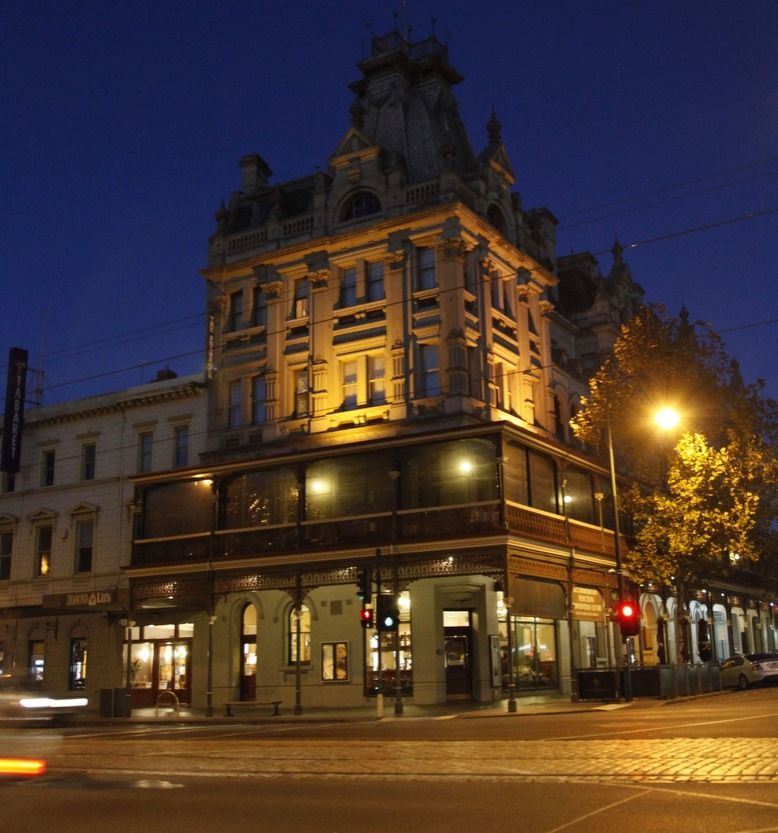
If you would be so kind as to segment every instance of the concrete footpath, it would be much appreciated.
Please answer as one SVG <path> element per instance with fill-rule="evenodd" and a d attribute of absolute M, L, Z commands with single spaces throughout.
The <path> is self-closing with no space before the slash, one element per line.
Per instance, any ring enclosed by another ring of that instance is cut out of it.
<path fill-rule="evenodd" d="M 303 705 L 302 714 L 294 714 L 293 704 L 281 704 L 279 715 L 273 715 L 271 706 L 242 707 L 239 714 L 226 716 L 224 706 L 214 706 L 213 716 L 207 716 L 204 709 L 193 709 L 183 706 L 178 709 L 165 705 L 158 708 L 134 708 L 130 717 L 92 718 L 88 722 L 97 724 L 156 723 L 182 722 L 193 723 L 340 722 L 362 722 L 379 720 L 410 719 L 464 719 L 494 717 L 517 717 L 539 715 L 552 715 L 668 705 L 687 702 L 698 697 L 687 697 L 670 700 L 658 700 L 654 698 L 641 698 L 629 702 L 597 701 L 592 700 L 572 702 L 569 696 L 547 694 L 543 695 L 523 695 L 515 699 L 516 711 L 509 710 L 508 700 L 491 703 L 453 703 L 437 705 L 416 705 L 403 701 L 399 714 L 394 697 L 385 697 L 382 712 L 377 704 L 351 708 L 333 709 L 307 708 Z M 718 696 L 727 692 L 716 692 L 697 696 L 704 697 Z"/>

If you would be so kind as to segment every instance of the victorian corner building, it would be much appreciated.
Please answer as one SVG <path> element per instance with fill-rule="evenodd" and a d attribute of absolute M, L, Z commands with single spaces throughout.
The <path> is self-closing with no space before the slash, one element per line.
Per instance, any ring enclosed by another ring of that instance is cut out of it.
<path fill-rule="evenodd" d="M 272 185 L 270 165 L 256 154 L 240 160 L 240 190 L 218 209 L 204 274 L 208 303 L 206 396 L 187 393 L 187 407 L 161 421 L 168 432 L 190 422 L 204 427 L 187 435 L 189 460 L 133 471 L 116 529 L 127 523 L 127 558 L 117 583 L 125 593 L 114 614 L 111 681 L 130 688 L 134 706 L 155 705 L 163 691 L 202 709 L 242 700 L 310 707 L 352 707 L 369 703 L 379 691 L 418 704 L 497 700 L 509 694 L 550 689 L 573 694 L 578 670 L 614 667 L 620 660 L 620 641 L 611 616 L 617 588 L 609 472 L 574 443 L 567 425 L 592 373 L 643 299 L 617 244 L 607 274 L 590 254 L 556 257 L 554 214 L 522 205 L 496 116 L 486 124 L 483 150 L 473 149 L 459 115 L 453 88 L 462 79 L 435 38 L 412 44 L 397 33 L 373 40 L 371 56 L 360 63 L 349 124 L 325 169 L 293 181 Z M 683 657 L 674 657 L 674 599 L 646 587 L 641 597 L 643 623 L 634 662 L 698 661 L 701 644 L 711 642 L 716 656 L 777 645 L 774 610 L 757 579 L 711 589 L 683 612 Z M 23 515 L 5 513 L 0 519 L 29 535 Z M 374 627 L 387 611 L 399 620 L 393 628 Z M 51 621 L 58 612 L 48 610 L 30 621 Z M 21 657 L 28 631 L 13 647 Z M 14 609 L 16 629 L 26 614 Z"/>

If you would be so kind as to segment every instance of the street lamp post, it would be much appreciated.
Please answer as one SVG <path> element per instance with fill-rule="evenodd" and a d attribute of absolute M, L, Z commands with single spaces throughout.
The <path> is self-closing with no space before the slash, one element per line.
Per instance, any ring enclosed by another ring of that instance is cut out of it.
<path fill-rule="evenodd" d="M 624 579 L 620 535 L 618 499 L 614 453 L 610 417 L 609 414 L 606 421 L 608 448 L 610 481 L 614 514 L 613 522 L 614 528 L 614 544 L 619 606 L 624 599 Z M 624 663 L 623 689 L 622 693 L 625 701 L 630 702 L 632 698 L 632 685 L 628 646 L 626 651 L 622 656 Z M 625 645 L 626 641 L 622 639 L 620 644 Z M 620 668 L 622 663 L 618 662 Z"/>

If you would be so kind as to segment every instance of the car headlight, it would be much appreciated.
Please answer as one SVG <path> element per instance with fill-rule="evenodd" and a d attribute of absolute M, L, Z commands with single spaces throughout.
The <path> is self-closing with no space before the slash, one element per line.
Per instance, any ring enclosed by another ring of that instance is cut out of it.
<path fill-rule="evenodd" d="M 21 706 L 28 709 L 59 708 L 75 708 L 87 706 L 88 702 L 88 698 L 73 698 L 55 699 L 44 697 L 38 697 L 36 698 L 24 698 L 19 701 Z"/>

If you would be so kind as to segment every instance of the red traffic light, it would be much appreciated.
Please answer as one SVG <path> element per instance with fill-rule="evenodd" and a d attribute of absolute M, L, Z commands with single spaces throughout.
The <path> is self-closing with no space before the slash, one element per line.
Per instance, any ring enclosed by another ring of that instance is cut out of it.
<path fill-rule="evenodd" d="M 360 620 L 363 628 L 369 629 L 374 627 L 374 612 L 372 608 L 363 607 L 359 613 Z"/>
<path fill-rule="evenodd" d="M 640 611 L 638 605 L 634 602 L 630 600 L 624 600 L 619 602 L 617 616 L 619 623 L 622 637 L 628 637 L 638 635 L 640 628 Z"/>

